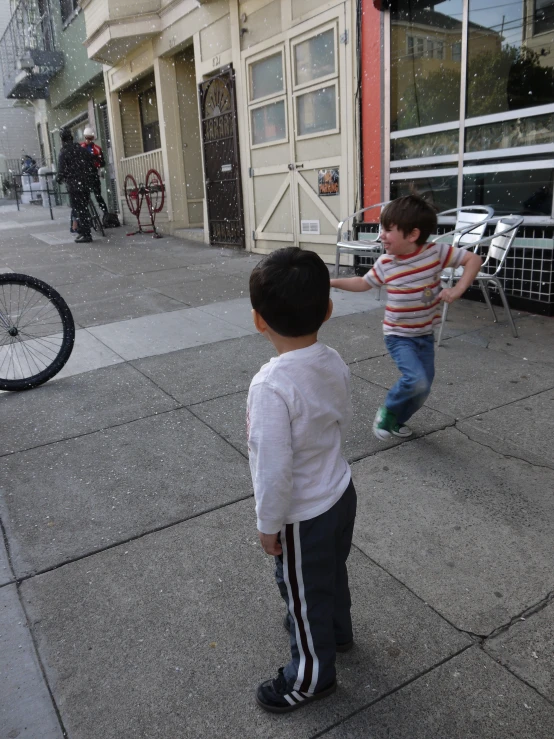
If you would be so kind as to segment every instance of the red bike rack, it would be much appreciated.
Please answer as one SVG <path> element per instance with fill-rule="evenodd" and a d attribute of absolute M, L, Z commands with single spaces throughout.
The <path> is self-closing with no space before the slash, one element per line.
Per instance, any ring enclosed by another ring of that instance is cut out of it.
<path fill-rule="evenodd" d="M 160 175 L 156 170 L 152 169 L 147 172 L 145 183 L 137 184 L 135 179 L 132 175 L 128 174 L 125 179 L 124 186 L 125 198 L 130 212 L 137 218 L 138 230 L 128 233 L 127 236 L 145 233 L 152 233 L 154 238 L 161 238 L 161 234 L 157 230 L 155 224 L 156 214 L 160 212 L 163 208 L 165 200 L 165 188 Z M 150 219 L 149 224 L 141 224 L 140 217 L 143 203 L 145 199 Z M 150 227 L 145 229 L 143 226 Z"/>

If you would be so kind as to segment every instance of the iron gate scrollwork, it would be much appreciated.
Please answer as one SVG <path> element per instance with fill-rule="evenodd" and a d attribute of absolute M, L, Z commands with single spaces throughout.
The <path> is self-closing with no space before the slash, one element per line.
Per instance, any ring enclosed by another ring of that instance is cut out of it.
<path fill-rule="evenodd" d="M 215 244 L 238 245 L 244 247 L 244 229 L 237 120 L 234 71 L 230 67 L 219 74 L 201 83 L 199 87 L 207 203 L 210 243 Z"/>

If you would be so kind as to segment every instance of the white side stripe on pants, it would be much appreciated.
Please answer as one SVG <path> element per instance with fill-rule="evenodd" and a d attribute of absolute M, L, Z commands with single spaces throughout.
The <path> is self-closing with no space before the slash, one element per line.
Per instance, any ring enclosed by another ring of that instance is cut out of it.
<path fill-rule="evenodd" d="M 306 667 L 306 657 L 300 636 L 300 629 L 305 633 L 310 658 L 313 665 L 311 680 L 307 693 L 312 695 L 317 684 L 319 669 L 319 661 L 316 655 L 307 614 L 307 606 L 303 579 L 300 537 L 300 522 L 292 524 L 294 552 L 290 553 L 288 551 L 286 532 L 286 524 L 281 530 L 281 542 L 283 550 L 283 575 L 287 588 L 289 600 L 289 609 L 294 621 L 296 632 L 296 638 L 299 654 L 299 665 L 297 679 L 294 685 L 296 691 L 300 689 L 304 680 Z M 289 572 L 289 562 L 291 553 L 294 557 L 296 580 L 298 587 L 298 592 L 293 595 Z M 301 624 L 297 620 L 294 605 L 296 598 L 299 600 Z"/>

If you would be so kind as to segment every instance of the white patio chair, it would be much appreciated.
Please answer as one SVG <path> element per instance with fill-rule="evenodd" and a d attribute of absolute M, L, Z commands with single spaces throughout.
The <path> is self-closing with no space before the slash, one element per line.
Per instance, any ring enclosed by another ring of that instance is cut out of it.
<path fill-rule="evenodd" d="M 335 266 L 335 278 L 339 276 L 340 260 L 341 253 L 346 253 L 357 256 L 369 256 L 374 258 L 374 262 L 383 252 L 383 248 L 380 241 L 380 231 L 376 234 L 372 234 L 372 238 L 365 240 L 343 240 L 343 226 L 349 221 L 354 219 L 358 216 L 367 211 L 378 208 L 382 209 L 390 201 L 374 204 L 364 208 L 349 216 L 338 224 L 336 255 Z"/>
<path fill-rule="evenodd" d="M 481 268 L 475 279 L 478 283 L 487 305 L 493 316 L 493 321 L 498 322 L 487 288 L 489 282 L 495 285 L 498 291 L 509 321 L 513 336 L 517 338 L 518 334 L 499 275 L 503 269 L 508 251 L 512 246 L 518 230 L 523 221 L 522 217 L 509 216 L 497 219 L 494 233 L 488 237 L 484 237 L 469 247 L 475 252 L 479 252 L 479 247 L 490 241 L 486 256 Z M 441 275 L 441 280 L 451 286 L 460 279 L 463 273 L 463 268 L 449 269 Z M 442 319 L 437 344 L 441 345 L 443 331 L 447 316 L 449 304 L 445 302 L 443 306 Z"/>
<path fill-rule="evenodd" d="M 439 225 L 447 220 L 452 215 L 456 214 L 456 221 L 454 229 L 438 236 L 432 240 L 436 242 L 452 236 L 452 245 L 461 248 L 469 248 L 476 244 L 483 236 L 487 227 L 494 215 L 494 209 L 489 206 L 463 206 L 465 207 L 451 209 L 438 213 L 437 217 Z"/>

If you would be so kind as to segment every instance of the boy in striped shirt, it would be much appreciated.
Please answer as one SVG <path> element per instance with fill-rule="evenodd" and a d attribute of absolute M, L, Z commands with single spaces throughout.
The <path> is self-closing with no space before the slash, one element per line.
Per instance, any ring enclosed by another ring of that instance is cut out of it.
<path fill-rule="evenodd" d="M 383 210 L 381 216 L 381 239 L 385 252 L 364 277 L 331 279 L 331 286 L 348 291 L 365 291 L 375 287 L 386 287 L 387 299 L 383 324 L 385 345 L 402 376 L 389 391 L 384 404 L 378 409 L 373 425 L 373 432 L 378 439 L 385 440 L 395 436 L 405 438 L 412 435 L 411 429 L 405 425 L 414 413 L 422 407 L 430 392 L 435 373 L 434 362 L 434 326 L 440 322 L 440 302 L 452 303 L 461 296 L 474 280 L 483 262 L 478 255 L 452 246 L 446 243 L 426 243 L 430 234 L 436 232 L 437 220 L 435 211 L 424 199 L 415 195 L 409 195 L 390 202 Z M 454 287 L 441 289 L 440 276 L 444 269 L 463 267 L 463 275 Z"/>

